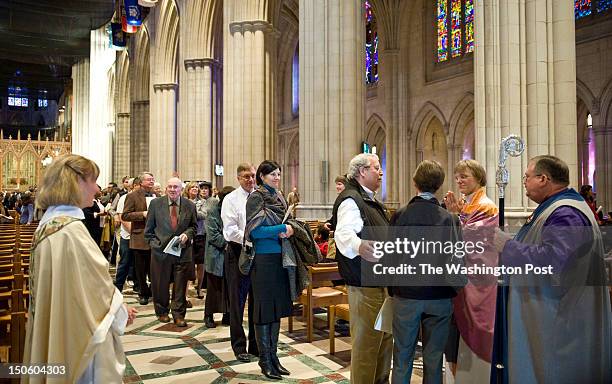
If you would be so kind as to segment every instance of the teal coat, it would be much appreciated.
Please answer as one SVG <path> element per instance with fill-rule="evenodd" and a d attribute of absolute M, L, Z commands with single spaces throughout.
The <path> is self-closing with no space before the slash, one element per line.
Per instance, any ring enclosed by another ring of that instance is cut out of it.
<path fill-rule="evenodd" d="M 227 243 L 223 236 L 223 224 L 221 218 L 221 204 L 217 201 L 211 202 L 211 204 L 206 221 L 206 233 L 205 262 L 204 264 L 206 272 L 219 277 L 223 277 L 224 261 L 224 251 Z"/>

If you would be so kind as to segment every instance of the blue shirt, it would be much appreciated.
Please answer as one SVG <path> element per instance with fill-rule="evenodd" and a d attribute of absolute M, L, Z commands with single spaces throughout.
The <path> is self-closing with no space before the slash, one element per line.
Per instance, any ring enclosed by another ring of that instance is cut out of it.
<path fill-rule="evenodd" d="M 277 225 L 261 225 L 252 230 L 250 234 L 256 254 L 277 253 L 281 253 L 281 244 L 279 234 L 286 232 L 286 224 L 279 224 Z M 275 189 L 264 184 L 264 186 L 273 194 L 277 194 Z"/>

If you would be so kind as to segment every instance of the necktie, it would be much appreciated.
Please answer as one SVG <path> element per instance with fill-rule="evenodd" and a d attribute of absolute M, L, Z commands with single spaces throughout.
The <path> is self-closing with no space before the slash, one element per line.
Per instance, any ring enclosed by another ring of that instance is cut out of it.
<path fill-rule="evenodd" d="M 172 230 L 176 230 L 178 226 L 177 208 L 176 203 L 173 202 L 171 205 L 171 213 L 170 218 L 171 226 Z"/>

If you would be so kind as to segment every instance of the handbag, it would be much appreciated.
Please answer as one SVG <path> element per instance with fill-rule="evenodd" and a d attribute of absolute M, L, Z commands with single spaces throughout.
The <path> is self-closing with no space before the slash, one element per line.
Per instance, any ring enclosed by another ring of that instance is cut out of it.
<path fill-rule="evenodd" d="M 251 243 L 244 241 L 239 258 L 238 263 L 239 270 L 243 275 L 248 276 L 250 273 L 255 254 Z"/>

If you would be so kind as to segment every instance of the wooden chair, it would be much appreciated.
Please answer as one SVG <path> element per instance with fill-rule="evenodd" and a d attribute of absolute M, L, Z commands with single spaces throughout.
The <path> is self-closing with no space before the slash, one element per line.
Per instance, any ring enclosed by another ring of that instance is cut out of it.
<path fill-rule="evenodd" d="M 339 305 L 330 306 L 328 312 L 329 316 L 330 328 L 329 334 L 330 340 L 330 354 L 335 354 L 335 322 L 336 318 L 345 320 L 350 322 L 349 304 L 337 304 Z"/>
<path fill-rule="evenodd" d="M 307 341 L 312 343 L 313 335 L 313 324 L 314 320 L 313 311 L 314 308 L 329 308 L 339 304 L 344 304 L 348 303 L 348 295 L 341 291 L 330 286 L 332 280 L 336 280 L 341 279 L 338 269 L 337 263 L 323 263 L 308 267 L 308 271 L 311 283 L 303 292 L 297 301 L 303 305 L 303 312 L 306 319 L 307 331 Z M 293 318 L 289 316 L 289 332 L 293 332 Z M 331 333 L 332 324 L 329 324 Z M 328 322 L 331 321 L 328 315 Z"/>

